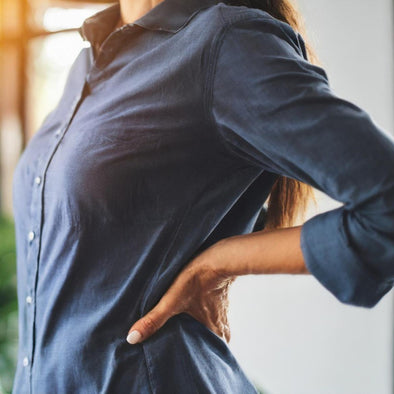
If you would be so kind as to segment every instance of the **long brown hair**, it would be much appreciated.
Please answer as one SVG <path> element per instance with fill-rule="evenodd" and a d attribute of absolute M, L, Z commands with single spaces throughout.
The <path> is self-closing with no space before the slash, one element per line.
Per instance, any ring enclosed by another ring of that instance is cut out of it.
<path fill-rule="evenodd" d="M 293 226 L 298 219 L 304 221 L 307 205 L 312 200 L 316 204 L 314 189 L 309 185 L 289 177 L 279 176 L 275 182 L 266 201 L 268 202 L 264 220 L 264 229 L 269 230 L 277 228 L 288 227 Z M 289 0 L 230 0 L 231 4 L 238 5 L 243 5 L 252 8 L 257 8 L 267 12 L 275 18 L 279 20 L 287 23 L 296 31 L 300 33 L 304 40 L 309 62 L 316 65 L 321 65 L 321 64 L 306 37 L 306 33 L 304 25 L 304 21 L 299 11 L 293 2 Z"/>

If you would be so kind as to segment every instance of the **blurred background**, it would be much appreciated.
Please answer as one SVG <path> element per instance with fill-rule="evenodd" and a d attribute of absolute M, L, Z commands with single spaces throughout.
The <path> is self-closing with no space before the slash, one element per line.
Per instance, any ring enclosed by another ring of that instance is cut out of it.
<path fill-rule="evenodd" d="M 230 291 L 230 321 L 232 336 L 229 346 L 250 378 L 268 394 L 394 394 L 394 296 L 391 290 L 373 310 L 341 304 L 312 277 L 283 275 L 258 276 L 248 275 L 237 279 Z M 57 0 L 0 0 L 0 394 L 11 392 L 18 344 L 15 257 L 15 245 L 11 197 L 13 171 L 22 151 L 47 114 L 56 104 L 60 97 L 68 70 L 84 43 L 76 30 L 88 16 L 113 3 Z M 315 48 L 326 71 L 334 91 L 367 111 L 381 128 L 389 134 L 394 134 L 394 2 L 390 0 L 371 1 L 367 0 L 298 0 L 298 5 L 304 16 L 307 29 L 307 37 Z M 311 206 L 305 219 L 341 205 L 316 190 L 318 206 Z"/>

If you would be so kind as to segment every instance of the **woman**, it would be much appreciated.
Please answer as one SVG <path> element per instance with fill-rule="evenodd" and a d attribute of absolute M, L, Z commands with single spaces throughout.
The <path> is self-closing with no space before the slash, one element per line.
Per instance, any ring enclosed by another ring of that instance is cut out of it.
<path fill-rule="evenodd" d="M 247 3 L 213 0 L 165 0 L 158 2 L 123 0 L 86 19 L 79 32 L 92 46 L 82 50 L 72 66 L 60 101 L 25 148 L 15 172 L 13 190 L 16 228 L 20 343 L 13 393 L 256 393 L 256 389 L 225 344 L 231 338 L 226 316 L 228 287 L 238 275 L 273 273 L 301 274 L 310 272 L 342 302 L 371 308 L 393 287 L 394 143 L 362 109 L 332 93 L 324 69 L 309 61 L 307 48 L 299 31 L 297 15 L 288 1 L 254 1 Z M 313 185 L 345 205 L 316 216 L 299 226 L 289 227 L 297 212 L 295 203 L 305 202 Z M 270 194 L 265 230 L 252 232 L 263 203 Z"/>

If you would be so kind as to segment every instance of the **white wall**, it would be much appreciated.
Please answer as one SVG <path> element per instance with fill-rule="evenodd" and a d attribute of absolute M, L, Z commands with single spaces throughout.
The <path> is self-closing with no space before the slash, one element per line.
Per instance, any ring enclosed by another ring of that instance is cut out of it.
<path fill-rule="evenodd" d="M 393 291 L 386 295 L 375 308 L 367 309 L 342 304 L 338 301 L 312 277 L 284 275 L 258 276 L 250 275 L 237 278 L 230 291 L 230 310 L 229 314 L 232 336 L 229 346 L 248 375 L 270 394 L 393 394 L 393 376 L 394 296 Z M 336 93 L 365 109 L 384 130 L 390 133 L 394 132 L 393 17 L 393 5 L 391 0 L 381 0 L 373 2 L 369 0 L 299 0 L 298 4 L 305 18 L 309 38 L 316 49 L 330 80 L 330 84 Z M 309 210 L 307 218 L 341 204 L 316 191 L 319 202 L 318 210 Z"/>

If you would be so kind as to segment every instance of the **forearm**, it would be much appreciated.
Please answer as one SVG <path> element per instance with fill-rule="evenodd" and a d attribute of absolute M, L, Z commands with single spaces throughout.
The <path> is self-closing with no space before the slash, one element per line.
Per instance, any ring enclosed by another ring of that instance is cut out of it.
<path fill-rule="evenodd" d="M 230 335 L 227 317 L 228 298 L 228 286 L 237 276 L 251 274 L 304 274 L 309 273 L 305 266 L 300 246 L 301 226 L 282 229 L 256 232 L 224 238 L 205 249 L 192 259 L 177 276 L 155 307 L 130 327 L 127 341 L 133 344 L 146 339 L 161 327 L 170 318 L 176 314 L 185 312 L 204 324 L 219 336 L 229 341 Z"/>
<path fill-rule="evenodd" d="M 241 235 L 232 236 L 219 241 L 216 245 L 216 249 L 215 270 L 225 273 L 225 275 L 235 276 L 251 274 L 308 274 L 309 272 L 305 265 L 300 245 L 301 226 L 292 227 L 266 231 L 265 230 Z"/>

